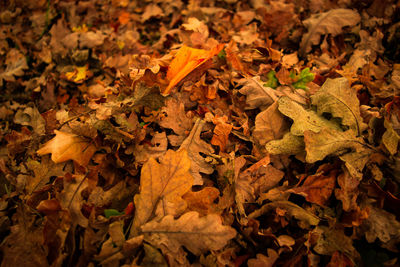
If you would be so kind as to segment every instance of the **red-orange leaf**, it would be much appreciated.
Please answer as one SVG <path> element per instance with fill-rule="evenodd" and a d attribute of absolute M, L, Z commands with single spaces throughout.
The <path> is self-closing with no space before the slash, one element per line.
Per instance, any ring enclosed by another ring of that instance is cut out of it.
<path fill-rule="evenodd" d="M 199 49 L 191 48 L 185 45 L 180 48 L 169 66 L 167 74 L 167 79 L 169 80 L 169 84 L 162 94 L 164 95 L 168 95 L 172 88 L 191 72 L 198 67 L 214 56 L 218 54 L 222 49 L 224 45 L 223 44 L 219 44 L 210 50 Z"/>

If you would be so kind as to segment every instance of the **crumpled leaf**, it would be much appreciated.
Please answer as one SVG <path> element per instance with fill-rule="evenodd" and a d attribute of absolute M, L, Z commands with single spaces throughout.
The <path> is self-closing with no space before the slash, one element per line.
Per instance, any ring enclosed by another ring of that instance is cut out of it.
<path fill-rule="evenodd" d="M 0 246 L 3 256 L 1 266 L 42 266 L 44 267 L 49 266 L 47 258 L 46 259 L 47 253 L 44 243 L 43 227 L 38 227 L 35 223 L 34 216 L 28 216 L 29 212 L 22 211 L 23 208 L 19 208 L 18 213 L 18 220 L 19 222 L 11 227 L 11 232 L 2 242 Z"/>
<path fill-rule="evenodd" d="M 363 148 L 365 149 L 360 149 L 356 152 L 352 152 L 339 156 L 339 157 L 345 164 L 346 169 L 349 171 L 350 175 L 358 179 L 358 180 L 362 180 L 363 174 L 363 170 L 369 159 L 373 151 L 369 149 Z"/>
<path fill-rule="evenodd" d="M 17 49 L 14 48 L 9 50 L 7 54 L 5 62 L 7 65 L 6 69 L 4 71 L 0 71 L 0 86 L 3 86 L 3 80 L 8 81 L 15 81 L 15 77 L 18 77 L 24 75 L 24 70 L 25 70 L 29 68 L 25 57 L 22 53 L 17 50 Z"/>
<path fill-rule="evenodd" d="M 32 127 L 35 133 L 41 135 L 45 134 L 45 121 L 44 119 L 39 112 L 36 107 L 28 107 L 23 110 L 18 110 L 14 118 L 14 122 L 23 125 L 27 125 Z"/>
<path fill-rule="evenodd" d="M 392 155 L 396 154 L 398 150 L 398 144 L 400 140 L 400 135 L 394 129 L 392 124 L 386 118 L 384 121 L 384 125 L 386 129 L 386 130 L 382 137 L 382 142 L 387 149 L 390 153 Z"/>
<path fill-rule="evenodd" d="M 341 124 L 347 126 L 355 131 L 358 137 L 362 131 L 366 128 L 366 124 L 364 123 L 360 113 L 360 103 L 357 97 L 357 93 L 355 89 L 351 88 L 347 79 L 343 78 L 329 79 L 329 77 L 319 90 L 311 97 L 312 101 L 312 104 L 316 105 L 318 114 L 329 113 L 334 117 L 340 118 L 342 119 Z"/>
<path fill-rule="evenodd" d="M 133 95 L 124 99 L 122 102 L 124 105 L 133 107 L 138 106 L 146 106 L 152 109 L 152 110 L 156 110 L 163 106 L 164 104 L 164 97 L 160 95 L 159 87 L 157 86 L 149 87 L 144 84 L 146 83 L 139 83 L 135 88 Z"/>
<path fill-rule="evenodd" d="M 211 140 L 211 145 L 216 145 L 220 147 L 220 152 L 225 152 L 225 150 L 226 146 L 229 141 L 228 139 L 230 134 L 233 127 L 233 125 L 225 122 L 228 120 L 227 116 L 220 117 L 216 116 L 213 120 L 213 123 L 216 125 L 213 132 L 214 134 Z"/>
<path fill-rule="evenodd" d="M 321 35 L 326 34 L 330 34 L 333 36 L 339 35 L 342 31 L 342 28 L 346 26 L 353 26 L 357 24 L 360 20 L 360 16 L 357 12 L 350 9 L 344 9 L 341 8 L 337 9 L 333 9 L 329 11 L 312 15 L 311 17 L 303 21 L 303 24 L 308 28 L 308 32 L 303 35 L 300 45 L 300 50 L 299 52 L 301 56 L 305 56 L 305 54 L 311 51 L 311 46 L 319 43 Z"/>
<path fill-rule="evenodd" d="M 82 195 L 82 191 L 87 188 L 88 184 L 88 180 L 86 176 L 82 175 L 76 175 L 66 174 L 63 179 L 64 187 L 58 198 L 61 206 L 63 209 L 69 211 L 71 219 L 74 224 L 78 224 L 84 228 L 88 227 L 88 219 L 83 215 L 81 211 L 84 201 Z"/>
<path fill-rule="evenodd" d="M 186 150 L 191 161 L 190 171 L 194 179 L 193 185 L 203 185 L 203 180 L 200 173 L 211 174 L 214 170 L 212 166 L 200 153 L 208 155 L 214 152 L 212 146 L 201 139 L 200 135 L 205 122 L 198 118 L 195 124 L 189 135 L 183 142 L 178 151 Z"/>
<path fill-rule="evenodd" d="M 267 249 L 268 257 L 262 254 L 258 253 L 256 256 L 256 258 L 250 259 L 248 260 L 247 265 L 249 267 L 272 267 L 276 261 L 279 257 L 279 255 L 275 250 L 268 248 Z"/>
<path fill-rule="evenodd" d="M 324 158 L 329 155 L 336 154 L 343 152 L 350 149 L 357 152 L 364 148 L 363 147 L 364 142 L 363 139 L 359 137 L 355 137 L 355 134 L 353 130 L 349 130 L 344 132 L 339 131 L 329 128 L 324 128 L 318 133 L 311 131 L 304 131 L 304 140 L 306 152 L 306 161 L 309 163 L 313 163 Z"/>
<path fill-rule="evenodd" d="M 96 147 L 91 140 L 88 140 L 80 136 L 73 134 L 56 130 L 54 131 L 56 136 L 45 144 L 45 145 L 36 152 L 40 156 L 51 153 L 52 154 L 51 159 L 56 163 L 63 162 L 69 160 L 74 160 L 79 164 L 83 166 L 87 166 L 91 158 L 96 151 Z"/>
<path fill-rule="evenodd" d="M 170 64 L 167 74 L 167 79 L 170 81 L 167 87 L 161 94 L 165 96 L 169 94 L 172 88 L 176 85 L 185 77 L 191 72 L 220 52 L 224 46 L 224 44 L 217 44 L 214 48 L 210 50 L 196 49 L 184 45 L 179 49 L 174 58 Z"/>
<path fill-rule="evenodd" d="M 291 134 L 298 136 L 303 136 L 305 131 L 312 131 L 316 133 L 320 132 L 322 129 L 326 127 L 338 130 L 341 130 L 338 124 L 335 123 L 324 118 L 313 111 L 304 109 L 301 105 L 290 99 L 289 97 L 283 96 L 278 101 L 279 106 L 278 108 L 280 112 L 286 116 L 290 117 L 294 121 L 290 129 Z"/>
<path fill-rule="evenodd" d="M 357 208 L 357 198 L 359 193 L 358 188 L 360 181 L 357 177 L 350 175 L 348 171 L 345 171 L 345 172 L 339 175 L 337 179 L 338 184 L 340 188 L 335 189 L 335 197 L 342 202 L 342 206 L 344 211 L 349 211 L 353 210 Z"/>
<path fill-rule="evenodd" d="M 183 195 L 183 199 L 187 202 L 188 208 L 190 210 L 198 212 L 201 215 L 206 215 L 213 211 L 216 208 L 214 203 L 213 202 L 219 197 L 220 193 L 220 192 L 217 188 L 213 187 L 206 187 L 197 192 L 190 191 Z"/>
<path fill-rule="evenodd" d="M 194 254 L 199 255 L 204 252 L 211 250 L 218 250 L 224 247 L 228 241 L 236 236 L 236 231 L 229 226 L 222 225 L 221 217 L 215 214 L 210 214 L 200 218 L 198 212 L 191 211 L 182 215 L 180 218 L 176 219 L 171 215 L 165 216 L 162 220 L 158 222 L 154 220 L 142 226 L 141 229 L 145 235 L 145 239 L 159 246 L 166 246 L 173 251 L 178 250 L 182 245 Z"/>
<path fill-rule="evenodd" d="M 261 112 L 256 116 L 255 123 L 255 127 L 253 132 L 253 136 L 256 141 L 262 146 L 263 146 L 272 140 L 281 139 L 288 128 L 288 123 L 281 114 L 278 109 L 278 102 L 276 101 L 265 110 Z"/>
<path fill-rule="evenodd" d="M 260 209 L 256 210 L 250 214 L 249 214 L 248 218 L 257 218 L 264 214 L 269 212 L 274 211 L 278 208 L 286 210 L 289 215 L 301 221 L 300 227 L 305 228 L 311 225 L 318 225 L 320 220 L 317 216 L 304 209 L 297 205 L 291 202 L 287 201 L 276 201 L 270 203 L 264 204 Z"/>
<path fill-rule="evenodd" d="M 155 216 L 156 210 L 157 208 L 161 208 L 165 216 L 173 211 L 165 210 L 169 203 L 180 203 L 184 202 L 181 197 L 192 187 L 193 182 L 193 178 L 189 171 L 190 169 L 190 159 L 186 150 L 183 149 L 176 152 L 169 149 L 159 163 L 154 158 L 150 158 L 143 166 L 141 171 L 140 188 L 140 194 L 138 194 L 134 197 L 134 201 L 136 209 L 133 225 L 133 231 L 135 231 L 142 225 Z"/>
<path fill-rule="evenodd" d="M 327 204 L 327 202 L 331 195 L 334 189 L 336 181 L 336 175 L 337 171 L 330 171 L 328 174 L 323 171 L 318 172 L 314 175 L 308 176 L 302 185 L 298 187 L 288 190 L 294 193 L 299 194 L 305 197 L 307 201 L 323 206 Z"/>
<path fill-rule="evenodd" d="M 324 255 L 332 255 L 338 250 L 349 256 L 353 258 L 353 260 L 359 259 L 359 255 L 357 251 L 353 246 L 351 237 L 345 235 L 343 230 L 339 229 L 332 229 L 326 226 L 317 226 L 312 232 L 318 235 L 318 239 L 316 244 L 313 249 L 319 254 Z"/>
<path fill-rule="evenodd" d="M 192 128 L 193 122 L 191 118 L 187 117 L 185 110 L 184 104 L 179 102 L 175 99 L 170 99 L 166 100 L 166 105 L 161 111 L 166 115 L 160 119 L 159 124 L 162 127 L 171 129 L 178 135 L 173 135 L 167 136 L 172 146 L 177 146 L 181 145 L 183 141 L 186 137 L 189 132 Z"/>
<path fill-rule="evenodd" d="M 246 95 L 246 102 L 247 106 L 246 109 L 252 109 L 259 108 L 263 110 L 273 103 L 278 100 L 277 94 L 275 90 L 269 87 L 265 87 L 263 82 L 261 81 L 259 76 L 255 76 L 255 77 L 243 79 L 240 84 L 243 86 L 239 91 L 241 94 Z"/>
<path fill-rule="evenodd" d="M 151 145 L 147 144 L 142 144 L 144 145 L 137 144 L 135 147 L 133 152 L 135 157 L 135 161 L 142 164 L 146 162 L 150 157 L 158 158 L 165 154 L 167 150 L 168 144 L 168 142 L 165 131 L 160 133 L 156 132 L 151 140 Z"/>
<path fill-rule="evenodd" d="M 304 144 L 303 137 L 294 135 L 289 132 L 284 135 L 282 139 L 277 140 L 273 140 L 267 143 L 265 147 L 268 152 L 272 154 L 278 154 L 295 155 L 304 152 L 305 145 Z"/>
<path fill-rule="evenodd" d="M 395 215 L 384 210 L 368 204 L 369 211 L 369 215 L 367 219 L 363 223 L 360 227 L 360 230 L 365 231 L 365 238 L 369 243 L 373 243 L 377 238 L 384 243 L 390 243 L 394 244 L 400 242 L 400 222 L 397 220 Z"/>

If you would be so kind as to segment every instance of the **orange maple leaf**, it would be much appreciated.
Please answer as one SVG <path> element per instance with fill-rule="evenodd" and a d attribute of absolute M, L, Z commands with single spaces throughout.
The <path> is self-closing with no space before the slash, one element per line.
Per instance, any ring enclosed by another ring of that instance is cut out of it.
<path fill-rule="evenodd" d="M 52 153 L 51 159 L 56 163 L 63 162 L 69 160 L 73 160 L 82 166 L 86 166 L 95 152 L 96 148 L 91 142 L 77 135 L 56 130 L 54 131 L 56 136 L 45 144 L 45 145 L 36 152 L 39 156 Z"/>
<path fill-rule="evenodd" d="M 172 88 L 176 85 L 185 77 L 191 72 L 220 52 L 224 46 L 224 44 L 219 44 L 210 50 L 199 49 L 191 48 L 185 45 L 184 45 L 179 49 L 174 58 L 170 64 L 167 74 L 167 79 L 169 80 L 169 84 L 162 94 L 164 96 L 168 95 Z"/>

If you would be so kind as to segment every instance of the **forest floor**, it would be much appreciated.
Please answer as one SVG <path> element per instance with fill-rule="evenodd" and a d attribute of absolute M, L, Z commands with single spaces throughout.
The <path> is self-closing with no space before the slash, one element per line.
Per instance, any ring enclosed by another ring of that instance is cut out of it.
<path fill-rule="evenodd" d="M 9 0 L 0 2 L 0 256 L 1 266 L 364 266 L 400 266 L 400 153 L 400 2 L 393 0 L 292 0 L 223 0 L 183 0 L 165 1 L 91 0 L 83 1 L 61 0 Z"/>

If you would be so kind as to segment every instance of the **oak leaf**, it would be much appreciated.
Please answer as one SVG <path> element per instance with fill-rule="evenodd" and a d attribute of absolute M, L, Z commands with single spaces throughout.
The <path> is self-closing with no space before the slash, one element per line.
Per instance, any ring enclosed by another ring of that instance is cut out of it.
<path fill-rule="evenodd" d="M 60 203 L 61 207 L 69 212 L 73 223 L 78 224 L 84 228 L 88 227 L 88 219 L 81 213 L 82 206 L 84 202 L 83 200 L 82 191 L 87 188 L 88 184 L 88 180 L 86 176 L 82 175 L 72 175 L 68 173 L 64 176 L 63 181 L 64 187 L 58 198 Z"/>
<path fill-rule="evenodd" d="M 288 123 L 281 114 L 278 109 L 278 102 L 271 105 L 265 110 L 261 112 L 256 116 L 255 123 L 255 128 L 253 132 L 253 137 L 259 144 L 263 146 L 272 140 L 281 139 L 288 128 Z"/>
<path fill-rule="evenodd" d="M 172 88 L 176 85 L 185 77 L 191 72 L 210 59 L 221 51 L 224 45 L 222 44 L 217 44 L 214 48 L 210 50 L 196 49 L 184 45 L 179 49 L 174 58 L 170 64 L 167 74 L 167 78 L 169 81 L 167 88 L 161 94 L 165 96 L 168 95 Z"/>
<path fill-rule="evenodd" d="M 91 158 L 95 152 L 96 148 L 92 141 L 86 139 L 80 136 L 71 133 L 63 132 L 56 130 L 54 131 L 56 136 L 45 144 L 44 146 L 37 151 L 37 154 L 41 156 L 47 154 L 52 153 L 51 159 L 56 163 L 63 162 L 69 160 L 73 160 L 79 164 L 83 166 L 87 166 Z"/>
<path fill-rule="evenodd" d="M 357 12 L 350 9 L 333 9 L 329 11 L 312 15 L 311 17 L 303 21 L 303 23 L 308 29 L 308 33 L 304 34 L 301 41 L 300 46 L 300 55 L 303 56 L 311 50 L 311 46 L 319 43 L 321 35 L 326 34 L 330 34 L 333 36 L 337 36 L 342 32 L 342 28 L 346 26 L 353 26 L 357 24 L 360 20 L 360 16 Z"/>
<path fill-rule="evenodd" d="M 311 97 L 312 103 L 317 106 L 317 112 L 320 116 L 325 113 L 330 113 L 334 117 L 341 118 L 341 124 L 347 126 L 355 131 L 358 137 L 366 127 L 365 122 L 364 124 L 360 112 L 360 103 L 357 97 L 357 93 L 355 89 L 351 88 L 347 78 L 337 78 L 335 79 L 328 79 L 316 93 Z"/>
<path fill-rule="evenodd" d="M 357 152 L 363 149 L 364 142 L 362 138 L 356 137 L 353 130 L 349 130 L 344 132 L 335 130 L 330 128 L 323 128 L 319 133 L 315 133 L 312 131 L 305 131 L 304 136 L 305 148 L 307 153 L 306 158 L 307 163 L 313 163 L 324 158 L 329 155 L 334 154 L 342 153 L 348 150 L 352 150 Z"/>
<path fill-rule="evenodd" d="M 160 208 L 164 214 L 160 217 L 174 212 L 167 209 L 171 203 L 177 203 L 179 204 L 183 202 L 182 197 L 185 193 L 189 191 L 193 183 L 193 178 L 189 171 L 190 169 L 190 159 L 186 150 L 176 151 L 168 150 L 159 163 L 152 157 L 144 164 L 141 171 L 140 188 L 140 194 L 135 196 L 134 201 L 136 208 L 133 231 L 135 231 L 142 225 L 151 219 L 156 216 L 156 212 L 157 208 Z"/>
<path fill-rule="evenodd" d="M 179 150 L 187 150 L 188 154 L 191 161 L 191 166 L 190 170 L 192 175 L 194 178 L 194 185 L 203 185 L 203 180 L 200 173 L 211 174 L 214 170 L 212 166 L 201 154 L 208 155 L 214 152 L 212 146 L 201 139 L 200 135 L 205 122 L 198 118 L 189 135 L 183 142 Z"/>
<path fill-rule="evenodd" d="M 315 203 L 322 206 L 326 205 L 326 204 L 332 193 L 334 189 L 336 181 L 336 171 L 331 171 L 326 174 L 322 172 L 307 177 L 302 185 L 299 187 L 294 188 L 288 191 L 298 194 L 303 195 L 308 202 Z"/>
<path fill-rule="evenodd" d="M 337 179 L 338 184 L 340 188 L 335 189 L 335 194 L 336 198 L 342 202 L 343 210 L 345 211 L 349 211 L 353 210 L 357 208 L 357 198 L 359 193 L 358 188 L 360 181 L 360 180 L 355 177 L 351 175 L 350 175 L 348 171 L 345 171 L 345 172 L 339 175 Z"/>
<path fill-rule="evenodd" d="M 246 109 L 252 109 L 259 108 L 263 110 L 273 103 L 278 100 L 277 91 L 269 87 L 264 86 L 264 84 L 261 80 L 259 76 L 256 76 L 251 78 L 245 78 L 238 84 L 243 86 L 239 91 L 241 94 L 246 95 L 246 102 L 247 106 Z"/>
<path fill-rule="evenodd" d="M 217 207 L 215 205 L 213 202 L 219 197 L 220 193 L 218 189 L 214 187 L 206 187 L 201 190 L 196 192 L 190 191 L 183 195 L 183 199 L 187 202 L 188 208 L 189 210 L 196 211 L 201 215 L 206 215 L 214 210 L 212 209 Z"/>
<path fill-rule="evenodd" d="M 279 254 L 274 250 L 269 248 L 267 249 L 268 257 L 262 254 L 258 254 L 257 253 L 256 258 L 249 259 L 247 263 L 247 266 L 252 267 L 270 267 L 274 266 L 274 264 L 279 257 Z"/>
<path fill-rule="evenodd" d="M 191 211 L 182 215 L 180 218 L 176 219 L 171 215 L 167 215 L 159 222 L 154 220 L 142 226 L 141 229 L 145 236 L 145 239 L 159 246 L 166 246 L 173 251 L 178 250 L 181 246 L 185 247 L 195 255 L 199 255 L 204 252 L 211 250 L 218 250 L 224 247 L 228 241 L 236 236 L 236 231 L 229 226 L 222 225 L 221 217 L 215 214 L 210 214 L 200 218 L 198 212 Z"/>
<path fill-rule="evenodd" d="M 229 141 L 228 139 L 230 134 L 233 127 L 231 124 L 226 123 L 227 119 L 228 119 L 226 115 L 222 117 L 217 116 L 213 119 L 213 123 L 217 126 L 214 129 L 214 134 L 211 140 L 211 145 L 216 145 L 220 147 L 220 152 L 225 152 L 225 150 L 226 146 Z"/>

